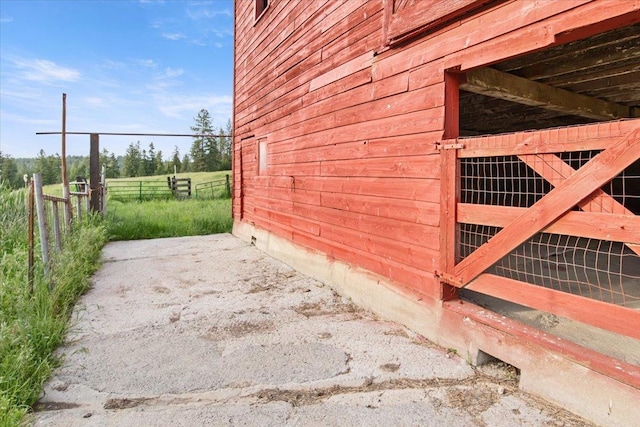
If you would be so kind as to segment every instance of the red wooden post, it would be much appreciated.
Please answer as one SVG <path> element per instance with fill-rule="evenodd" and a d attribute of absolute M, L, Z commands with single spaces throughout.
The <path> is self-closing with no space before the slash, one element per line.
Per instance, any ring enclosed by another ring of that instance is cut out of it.
<path fill-rule="evenodd" d="M 458 227 L 456 223 L 456 208 L 459 197 L 459 176 L 457 154 L 457 149 L 442 149 L 441 154 L 441 190 L 440 207 L 441 211 L 440 234 L 440 267 L 442 272 L 447 273 L 452 272 L 456 262 L 457 253 Z M 453 139 L 459 137 L 459 94 L 460 74 L 448 71 L 445 74 L 445 115 L 443 139 Z M 441 281 L 441 300 L 448 300 L 457 298 L 459 289 Z"/>

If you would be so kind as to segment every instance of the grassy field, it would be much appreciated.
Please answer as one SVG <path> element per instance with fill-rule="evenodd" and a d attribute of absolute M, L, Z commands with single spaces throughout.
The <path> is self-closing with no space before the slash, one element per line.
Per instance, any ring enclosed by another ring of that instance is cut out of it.
<path fill-rule="evenodd" d="M 231 208 L 231 200 L 227 199 L 205 200 L 188 199 L 184 200 L 164 200 L 139 202 L 127 202 L 109 201 L 108 206 L 106 223 L 109 233 L 109 240 L 130 240 L 185 236 L 201 235 L 230 232 L 232 227 Z"/>
<path fill-rule="evenodd" d="M 147 200 L 142 202 L 118 200 L 112 197 L 113 191 L 108 189 L 116 185 L 125 185 L 129 183 L 134 186 L 141 181 L 158 183 L 157 185 L 166 189 L 166 176 L 155 176 L 138 178 L 111 179 L 107 180 L 107 224 L 110 240 L 129 240 L 201 235 L 230 232 L 232 227 L 231 208 L 231 201 L 226 195 L 223 187 L 216 189 L 215 198 L 209 197 L 209 191 L 205 197 L 195 198 L 195 194 L 189 199 L 178 200 L 172 197 L 161 197 L 157 200 Z M 190 177 L 192 181 L 192 188 L 199 184 L 215 181 L 223 181 L 230 171 L 220 171 L 216 172 L 198 172 L 178 174 L 176 178 L 183 178 Z"/>
<path fill-rule="evenodd" d="M 72 235 L 68 236 L 62 253 L 52 260 L 50 279 L 45 277 L 42 264 L 37 256 L 33 291 L 29 289 L 27 277 L 27 217 L 25 201 L 25 191 L 11 191 L 0 184 L 0 426 L 15 426 L 25 421 L 24 416 L 39 397 L 42 385 L 48 378 L 59 361 L 52 353 L 62 342 L 66 332 L 69 315 L 76 300 L 89 286 L 89 278 L 98 266 L 100 251 L 106 241 L 106 230 L 96 218 L 75 225 Z"/>

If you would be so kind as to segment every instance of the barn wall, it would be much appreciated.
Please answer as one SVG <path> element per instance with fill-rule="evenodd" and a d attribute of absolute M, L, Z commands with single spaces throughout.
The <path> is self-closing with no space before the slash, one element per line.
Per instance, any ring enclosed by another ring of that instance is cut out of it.
<path fill-rule="evenodd" d="M 442 290 L 433 272 L 440 269 L 440 155 L 435 145 L 443 136 L 445 124 L 445 70 L 457 67 L 463 70 L 554 44 L 556 35 L 623 12 L 621 7 L 602 7 L 585 0 L 496 2 L 435 29 L 407 44 L 384 47 L 389 27 L 389 1 L 336 1 L 274 0 L 256 23 L 253 1 L 236 1 L 236 34 L 234 217 L 340 260 L 382 275 L 409 289 L 437 298 Z"/>
<path fill-rule="evenodd" d="M 633 418 L 634 402 L 639 395 L 637 367 L 622 366 L 615 360 L 545 334 L 529 330 L 478 307 L 457 300 L 445 302 L 447 289 L 434 275 L 452 261 L 446 237 L 449 224 L 441 224 L 441 187 L 449 186 L 443 160 L 451 151 L 438 151 L 437 142 L 457 136 L 456 113 L 450 102 L 455 72 L 483 66 L 585 36 L 594 25 L 603 32 L 618 17 L 638 12 L 640 3 L 579 0 L 494 1 L 458 0 L 468 10 L 458 15 L 445 7 L 453 2 L 399 1 L 408 18 L 402 19 L 403 10 L 390 10 L 393 0 L 274 0 L 256 22 L 253 0 L 236 1 L 234 131 L 234 233 L 306 273 L 332 284 L 359 304 L 406 325 L 445 347 L 453 347 L 474 362 L 485 352 L 522 368 L 521 386 L 599 422 L 624 424 Z M 573 372 L 589 387 L 562 376 L 549 388 L 549 372 Z M 622 404 L 615 414 L 605 407 L 614 395 Z M 434 17 L 420 29 L 410 16 Z M 432 14 L 416 13 L 420 4 L 435 6 Z"/>

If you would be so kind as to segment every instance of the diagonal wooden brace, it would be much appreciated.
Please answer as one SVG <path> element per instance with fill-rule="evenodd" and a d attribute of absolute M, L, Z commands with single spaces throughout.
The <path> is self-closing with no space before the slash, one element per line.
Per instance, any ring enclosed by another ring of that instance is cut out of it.
<path fill-rule="evenodd" d="M 523 242 L 542 230 L 557 218 L 582 201 L 603 185 L 612 179 L 621 171 L 640 158 L 640 129 L 636 129 L 593 158 L 586 164 L 559 184 L 545 196 L 515 220 L 500 231 L 487 242 L 454 267 L 453 275 L 461 280 L 465 285 Z"/>
<path fill-rule="evenodd" d="M 518 156 L 520 159 L 555 187 L 559 185 L 565 180 L 577 172 L 576 170 L 555 154 L 540 154 L 536 155 L 524 155 Z M 626 208 L 620 203 L 601 189 L 599 188 L 590 195 L 577 204 L 583 211 L 588 212 L 619 214 L 634 216 L 634 213 Z M 634 241 L 625 245 L 640 256 L 640 246 Z"/>

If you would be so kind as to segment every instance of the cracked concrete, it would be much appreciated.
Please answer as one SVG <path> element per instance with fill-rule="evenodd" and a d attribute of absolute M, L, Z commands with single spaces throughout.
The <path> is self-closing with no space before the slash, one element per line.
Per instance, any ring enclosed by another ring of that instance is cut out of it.
<path fill-rule="evenodd" d="M 453 353 L 432 344 L 403 327 L 380 319 L 358 308 L 326 286 L 291 269 L 231 235 L 208 236 L 111 243 L 103 250 L 104 265 L 93 278 L 93 286 L 75 308 L 74 324 L 61 351 L 65 359 L 48 384 L 33 416 L 36 426 L 116 426 L 279 425 L 322 426 L 330 425 L 503 426 L 576 426 L 591 425 L 569 413 L 517 390 L 517 375 L 510 367 L 498 364 L 476 369 Z"/>

